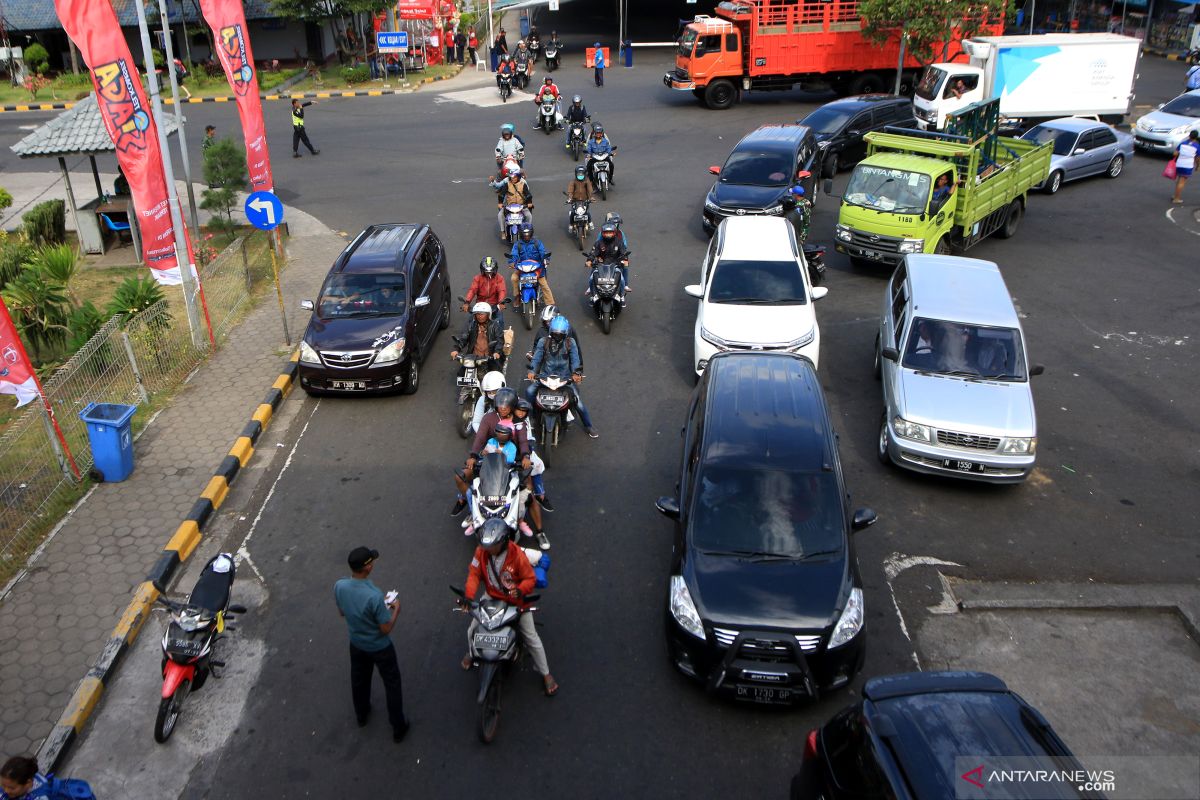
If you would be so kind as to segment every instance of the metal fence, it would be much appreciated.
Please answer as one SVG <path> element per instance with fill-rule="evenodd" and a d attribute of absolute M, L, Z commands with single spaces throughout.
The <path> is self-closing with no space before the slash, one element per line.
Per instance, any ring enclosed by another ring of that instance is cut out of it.
<path fill-rule="evenodd" d="M 85 425 L 77 414 L 91 402 L 129 403 L 139 406 L 132 424 L 139 429 L 152 412 L 156 398 L 178 386 L 211 352 L 207 336 L 198 348 L 193 343 L 181 297 L 176 294 L 134 315 L 113 317 L 42 385 L 80 474 L 86 478 L 93 462 Z M 34 402 L 0 435 L 0 586 L 19 570 L 58 519 L 81 494 L 87 481 L 77 481 L 70 463 L 55 437 L 49 417 L 40 403 Z M 200 271 L 209 318 L 218 347 L 252 300 L 254 291 L 271 280 L 270 239 L 263 231 L 238 238 Z"/>

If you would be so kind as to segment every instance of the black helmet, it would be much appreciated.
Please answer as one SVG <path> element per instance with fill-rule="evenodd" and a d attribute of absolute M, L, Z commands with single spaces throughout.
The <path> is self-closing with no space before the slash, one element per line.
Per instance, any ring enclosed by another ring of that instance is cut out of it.
<path fill-rule="evenodd" d="M 604 220 L 613 224 L 619 229 L 619 228 L 623 221 L 619 213 L 615 212 L 608 212 Z"/>
<path fill-rule="evenodd" d="M 476 529 L 476 537 L 480 545 L 488 547 L 503 541 L 509 537 L 510 533 L 509 527 L 502 517 L 493 517 L 488 519 Z"/>
<path fill-rule="evenodd" d="M 553 78 L 548 75 L 544 78 L 543 83 L 545 85 L 549 85 L 553 84 Z"/>
<path fill-rule="evenodd" d="M 575 171 L 575 176 L 576 180 L 582 181 L 586 179 L 587 173 L 586 166 L 581 164 L 576 166 Z"/>
<path fill-rule="evenodd" d="M 494 406 L 496 410 L 507 409 L 510 411 L 514 408 L 517 401 L 517 396 L 515 391 L 510 388 L 506 387 L 498 390 L 494 399 Z"/>
<path fill-rule="evenodd" d="M 484 275 L 492 275 L 496 273 L 498 268 L 496 261 L 491 257 L 489 256 L 482 259 L 479 265 L 480 273 Z"/>
<path fill-rule="evenodd" d="M 523 240 L 528 241 L 532 239 L 534 231 L 532 225 L 527 224 L 523 224 L 520 229 L 520 234 Z"/>
<path fill-rule="evenodd" d="M 592 130 L 592 135 L 599 134 L 604 134 L 604 129 L 603 125 L 597 123 L 593 125 Z"/>
<path fill-rule="evenodd" d="M 604 240 L 608 242 L 614 241 L 617 233 L 617 226 L 611 222 L 605 222 L 601 229 L 601 235 Z"/>
<path fill-rule="evenodd" d="M 513 428 L 508 425 L 498 425 L 494 431 L 494 436 L 498 443 L 503 445 L 513 440 L 514 434 Z"/>
<path fill-rule="evenodd" d="M 524 411 L 528 414 L 532 413 L 533 407 L 529 400 L 522 398 L 518 399 L 516 410 Z"/>

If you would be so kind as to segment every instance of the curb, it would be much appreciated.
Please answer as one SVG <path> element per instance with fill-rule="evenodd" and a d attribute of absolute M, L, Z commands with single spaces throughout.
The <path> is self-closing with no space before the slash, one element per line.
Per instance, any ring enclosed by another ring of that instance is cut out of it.
<path fill-rule="evenodd" d="M 1162 57 L 1172 61 L 1182 61 L 1186 60 L 1186 53 L 1182 54 L 1171 52 L 1148 46 L 1143 46 L 1142 51 L 1143 55 L 1153 55 Z"/>
<path fill-rule="evenodd" d="M 122 657 L 135 640 L 159 597 L 200 542 L 205 524 L 225 500 L 232 482 L 254 453 L 254 446 L 298 378 L 298 350 L 292 356 L 217 469 L 194 505 L 168 542 L 145 580 L 139 584 L 96 661 L 76 688 L 64 711 L 37 753 L 38 762 L 46 772 L 55 771 L 83 728 L 99 701 L 106 685 L 111 680 Z"/>

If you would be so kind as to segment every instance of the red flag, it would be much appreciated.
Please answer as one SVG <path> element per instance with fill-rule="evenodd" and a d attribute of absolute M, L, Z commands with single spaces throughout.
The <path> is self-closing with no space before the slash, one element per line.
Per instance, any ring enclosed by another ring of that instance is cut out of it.
<path fill-rule="evenodd" d="M 160 284 L 175 285 L 182 283 L 175 250 L 175 240 L 157 130 L 137 67 L 109 0 L 54 0 L 61 23 L 89 66 L 104 124 L 116 148 L 117 159 L 129 183 L 142 236 L 145 261 Z M 185 230 L 184 252 L 191 253 Z"/>
<path fill-rule="evenodd" d="M 273 191 L 273 182 L 258 82 L 241 0 L 199 0 L 205 18 L 213 32 L 218 56 L 236 98 L 246 149 L 248 170 L 252 191 Z"/>
<path fill-rule="evenodd" d="M 25 405 L 38 397 L 40 393 L 32 367 L 3 299 L 0 297 L 0 394 L 16 395 L 18 407 Z"/>

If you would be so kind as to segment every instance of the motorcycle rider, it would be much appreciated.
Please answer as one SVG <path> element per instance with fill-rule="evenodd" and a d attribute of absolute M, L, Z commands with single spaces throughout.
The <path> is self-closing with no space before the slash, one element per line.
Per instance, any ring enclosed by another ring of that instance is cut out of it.
<path fill-rule="evenodd" d="M 503 371 L 504 366 L 503 345 L 503 333 L 499 322 L 492 318 L 492 306 L 485 302 L 477 302 L 472 309 L 472 317 L 468 322 L 461 338 L 463 351 L 455 349 L 451 352 L 451 359 L 457 359 L 464 350 L 479 358 L 488 358 L 488 370 Z"/>
<path fill-rule="evenodd" d="M 530 460 L 532 466 L 529 478 L 519 496 L 519 502 L 525 514 L 518 520 L 518 528 L 524 536 L 536 538 L 540 550 L 548 550 L 551 546 L 548 538 L 540 525 L 540 511 L 537 515 L 538 522 L 536 535 L 525 518 L 533 520 L 535 515 L 530 498 L 540 491 L 544 497 L 544 484 L 540 478 L 545 468 L 544 463 L 533 451 L 531 441 Z M 507 465 L 511 468 L 515 465 L 517 452 L 514 440 L 518 424 L 517 414 L 520 413 L 519 404 L 524 400 L 518 400 L 518 406 L 514 408 L 513 417 L 509 420 L 503 420 L 497 425 L 493 438 L 489 439 L 481 454 L 500 453 L 505 455 Z M 527 438 L 532 435 L 532 430 L 526 425 L 525 430 Z"/>
<path fill-rule="evenodd" d="M 533 613 L 523 598 L 535 588 L 536 576 L 528 559 L 517 544 L 510 539 L 508 527 L 501 518 L 493 518 L 484 523 L 476 534 L 479 543 L 471 560 L 464 593 L 469 600 L 474 600 L 478 594 L 481 583 L 488 596 L 518 605 L 524 610 L 518 617 L 517 628 L 526 648 L 531 655 L 536 671 L 542 676 L 544 691 L 547 696 L 554 696 L 560 688 L 549 670 L 544 647 L 534 624 Z M 474 663 L 470 651 L 479 622 L 473 617 L 467 631 L 468 651 L 461 661 L 461 668 L 469 671 Z"/>
<path fill-rule="evenodd" d="M 535 55 L 541 44 L 540 35 L 537 30 L 536 26 L 531 26 L 528 36 L 525 38 L 531 50 L 531 55 Z"/>
<path fill-rule="evenodd" d="M 587 150 L 589 157 L 587 164 L 588 176 L 594 176 L 593 166 L 594 162 L 593 156 L 600 154 L 614 154 L 616 149 L 608 138 L 602 125 L 594 124 L 592 130 L 592 134 L 587 143 Z M 609 162 L 609 185 L 615 185 L 615 166 L 614 159 L 610 157 Z"/>
<path fill-rule="evenodd" d="M 560 316 L 559 310 L 553 305 L 548 305 L 543 310 L 541 314 L 542 325 L 534 333 L 534 338 L 529 351 L 525 355 L 528 364 L 532 362 L 533 352 L 538 344 L 548 333 L 549 325 L 555 317 Z M 569 325 L 568 335 L 572 340 L 575 350 L 579 357 L 582 370 L 582 349 L 574 327 Z"/>
<path fill-rule="evenodd" d="M 501 240 L 505 240 L 505 206 L 511 204 L 519 204 L 524 206 L 522 228 L 531 227 L 532 219 L 531 211 L 534 207 L 532 192 L 518 168 L 509 171 L 508 179 L 498 191 L 498 219 L 499 235 Z M 517 289 L 514 282 L 514 295 Z"/>
<path fill-rule="evenodd" d="M 477 431 L 485 414 L 492 409 L 495 396 L 498 391 L 506 386 L 504 374 L 498 371 L 490 371 L 485 374 L 480 382 L 481 394 L 476 402 L 470 428 L 472 432 Z"/>
<path fill-rule="evenodd" d="M 504 123 L 500 129 L 501 137 L 496 144 L 495 157 L 498 169 L 503 171 L 505 163 L 510 160 L 515 161 L 519 164 L 524 160 L 524 142 L 515 133 L 515 126 L 511 123 Z"/>
<path fill-rule="evenodd" d="M 790 188 L 788 197 L 784 200 L 783 205 L 786 215 L 795 219 L 794 223 L 797 233 L 797 237 L 801 243 L 806 241 L 810 226 L 811 218 L 811 203 L 805 195 L 805 190 L 803 186 L 796 184 Z"/>
<path fill-rule="evenodd" d="M 522 224 L 520 231 L 520 237 L 513 245 L 510 254 L 510 266 L 514 267 L 511 278 L 514 297 L 519 297 L 519 292 L 517 273 L 515 266 L 520 261 L 531 259 L 538 261 L 542 267 L 538 283 L 542 296 L 542 302 L 547 305 L 554 304 L 553 294 L 548 284 L 548 254 L 542 242 L 533 236 L 534 231 L 531 224 Z"/>
<path fill-rule="evenodd" d="M 514 71 L 510 56 L 503 54 L 499 56 L 496 74 L 496 82 L 498 90 L 501 84 L 501 74 L 507 75 L 511 81 L 514 76 Z"/>
<path fill-rule="evenodd" d="M 577 387 L 582 378 L 582 362 L 573 342 L 568 336 L 570 326 L 566 318 L 560 315 L 551 320 L 548 335 L 537 342 L 527 377 L 530 384 L 526 391 L 526 397 L 532 404 L 535 400 L 538 387 L 538 379 L 551 375 L 571 375 L 571 381 L 566 388 L 573 396 L 574 407 L 582 422 L 589 437 L 598 439 L 599 433 L 592 424 L 589 412 L 583 402 Z"/>
<path fill-rule="evenodd" d="M 631 250 L 628 238 L 622 227 L 623 223 L 623 219 L 619 213 L 614 211 L 606 212 L 604 223 L 611 223 L 616 226 L 618 239 L 619 238 L 625 250 Z M 597 233 L 596 239 L 594 243 L 598 243 L 602 239 L 603 232 L 602 230 Z"/>
<path fill-rule="evenodd" d="M 576 165 L 574 177 L 569 183 L 566 191 L 568 205 L 577 202 L 590 201 L 594 199 L 594 191 L 591 183 L 587 178 L 587 173 L 585 165 Z M 568 207 L 567 233 L 571 235 L 572 211 Z"/>
<path fill-rule="evenodd" d="M 519 40 L 517 50 L 512 54 L 511 58 L 514 64 L 514 72 L 517 66 L 525 65 L 526 86 L 529 79 L 532 75 L 533 69 L 531 55 L 524 40 Z"/>
<path fill-rule="evenodd" d="M 550 50 L 550 49 L 559 50 L 561 49 L 561 44 L 556 31 L 552 31 L 549 40 L 547 41 L 545 49 Z"/>
<path fill-rule="evenodd" d="M 569 149 L 571 133 L 570 129 L 573 124 L 585 125 L 591 121 L 590 116 L 582 102 L 581 96 L 577 94 L 572 97 L 572 102 L 564 114 L 564 128 L 566 128 L 565 146 Z"/>
<path fill-rule="evenodd" d="M 586 258 L 586 265 L 590 269 L 595 262 L 617 262 L 623 286 L 626 293 L 631 290 L 628 284 L 628 275 L 629 253 L 625 247 L 622 239 L 618 234 L 617 226 L 610 221 L 602 225 L 600 236 Z M 589 300 L 593 300 L 594 288 L 590 272 L 588 286 L 585 295 Z M 620 301 L 625 304 L 624 297 Z"/>
<path fill-rule="evenodd" d="M 555 108 L 556 127 L 562 129 L 561 114 L 561 93 L 552 77 L 548 75 L 544 79 L 533 101 L 538 110 L 535 120 L 534 129 L 539 131 L 542 127 L 542 117 L 540 107 L 546 96 L 553 96 Z"/>
<path fill-rule="evenodd" d="M 553 512 L 554 508 L 546 494 L 543 475 L 545 471 L 545 465 L 536 451 L 536 437 L 530 417 L 532 413 L 532 405 L 526 398 L 519 398 L 514 413 L 517 429 L 524 429 L 530 448 L 530 458 L 532 466 L 531 477 L 534 495 L 542 507 L 549 512 Z M 548 542 L 544 549 L 549 549 Z"/>
<path fill-rule="evenodd" d="M 472 303 L 479 302 L 485 302 L 493 307 L 495 316 L 499 323 L 503 328 L 503 316 L 501 304 L 507 296 L 507 289 L 503 278 L 498 275 L 498 263 L 490 255 L 482 259 L 479 264 L 479 274 L 473 278 L 462 305 L 462 311 L 466 312 Z"/>

